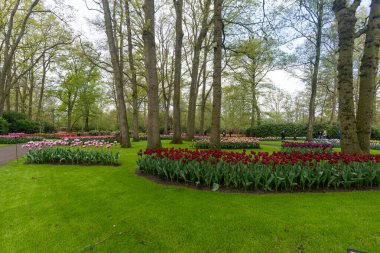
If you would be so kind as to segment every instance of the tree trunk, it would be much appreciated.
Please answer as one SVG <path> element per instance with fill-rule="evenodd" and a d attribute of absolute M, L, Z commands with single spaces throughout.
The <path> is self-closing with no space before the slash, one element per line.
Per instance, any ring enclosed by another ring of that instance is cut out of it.
<path fill-rule="evenodd" d="M 19 84 L 17 84 L 15 92 L 16 93 L 15 96 L 15 112 L 19 112 L 19 92 L 20 94 Z"/>
<path fill-rule="evenodd" d="M 354 42 L 356 18 L 355 16 L 356 10 L 360 4 L 360 0 L 355 0 L 351 6 L 346 7 L 346 0 L 334 0 L 333 8 L 338 24 L 339 48 L 338 71 L 338 82 L 339 104 L 339 116 L 341 131 L 341 147 L 343 153 L 361 153 L 356 130 L 356 121 L 354 109 L 353 92 L 353 58 Z"/>
<path fill-rule="evenodd" d="M 370 145 L 371 131 L 373 119 L 373 107 L 374 95 L 376 88 L 376 76 L 377 74 L 379 57 L 378 57 L 380 41 L 380 0 L 373 0 L 371 5 L 369 18 L 363 55 L 361 60 L 360 75 L 360 92 L 357 113 L 357 128 L 359 144 L 361 149 L 364 153 L 370 153 Z"/>
<path fill-rule="evenodd" d="M 133 121 L 133 133 L 132 131 L 133 141 L 135 142 L 139 141 L 139 134 L 138 136 L 139 128 L 139 117 L 138 119 L 139 113 L 138 99 L 137 80 L 137 76 L 134 61 L 133 51 L 132 36 L 131 20 L 130 15 L 129 0 L 125 1 L 126 23 L 127 31 L 128 51 L 128 55 L 129 65 L 131 73 L 132 95 L 132 99 Z"/>
<path fill-rule="evenodd" d="M 173 137 L 172 144 L 182 144 L 181 117 L 181 109 L 180 105 L 181 99 L 181 85 L 182 51 L 183 33 L 182 24 L 182 20 L 183 0 L 175 0 L 174 4 L 176 12 L 176 32 L 175 55 L 174 78 L 174 83 L 173 106 L 173 133 L 174 133 Z"/>
<path fill-rule="evenodd" d="M 223 0 L 214 0 L 214 54 L 213 67 L 214 71 L 213 76 L 213 96 L 212 117 L 210 147 L 212 149 L 220 150 L 220 130 L 221 110 L 221 106 L 222 92 L 221 85 L 222 63 L 222 31 L 223 27 L 222 18 L 222 4 Z"/>
<path fill-rule="evenodd" d="M 144 0 L 144 6 L 143 6 L 145 17 L 145 22 L 143 31 L 144 49 L 144 58 L 146 69 L 147 90 L 148 100 L 148 115 L 147 134 L 148 142 L 147 147 L 151 149 L 161 148 L 160 133 L 159 110 L 158 82 L 157 71 L 157 62 L 155 40 L 155 21 L 154 17 L 155 11 L 155 7 L 154 0 Z"/>
<path fill-rule="evenodd" d="M 118 106 L 119 125 L 121 138 L 121 147 L 123 148 L 130 147 L 129 129 L 127 119 L 127 114 L 126 110 L 124 94 L 124 90 L 123 71 L 120 66 L 121 66 L 120 61 L 121 58 L 118 52 L 115 42 L 115 38 L 113 30 L 109 4 L 108 0 L 102 0 L 103 5 L 104 19 L 109 50 L 110 54 L 113 71 L 113 75 L 115 82 L 116 93 Z"/>
<path fill-rule="evenodd" d="M 188 113 L 187 122 L 187 131 L 186 140 L 192 140 L 194 136 L 195 130 L 195 124 L 196 106 L 198 91 L 198 78 L 200 58 L 200 54 L 203 42 L 207 34 L 208 28 L 208 21 L 209 11 L 211 3 L 211 0 L 206 0 L 201 26 L 201 30 L 199 35 L 195 43 L 194 48 L 194 53 L 192 63 L 191 79 L 189 99 Z"/>
<path fill-rule="evenodd" d="M 324 0 L 320 0 L 318 3 L 318 12 L 317 29 L 316 40 L 315 57 L 313 65 L 313 73 L 311 83 L 311 96 L 309 106 L 309 115 L 308 122 L 307 137 L 307 141 L 312 141 L 313 137 L 313 129 L 315 121 L 315 103 L 317 92 L 317 87 L 319 70 L 320 60 L 321 48 L 322 36 L 323 16 Z"/>
<path fill-rule="evenodd" d="M 208 47 L 205 47 L 204 49 L 204 53 L 203 72 L 203 78 L 202 83 L 203 83 L 201 99 L 201 104 L 200 123 L 200 128 L 201 134 L 204 134 L 205 130 L 205 113 L 207 97 L 206 91 L 207 79 L 207 63 Z"/>
<path fill-rule="evenodd" d="M 41 119 L 42 111 L 42 105 L 44 94 L 45 85 L 46 79 L 47 68 L 49 63 L 46 63 L 45 56 L 45 54 L 42 59 L 42 74 L 41 85 L 40 90 L 38 103 L 37 116 L 37 120 L 39 120 Z"/>
<path fill-rule="evenodd" d="M 33 102 L 33 95 L 35 83 L 34 73 L 34 69 L 32 68 L 30 72 L 30 82 L 28 98 L 29 101 L 28 106 L 28 115 L 30 119 L 32 118 Z"/>
<path fill-rule="evenodd" d="M 333 125 L 332 124 L 335 118 L 336 109 L 337 101 L 337 78 L 335 75 L 334 80 L 334 88 L 331 100 L 331 111 L 329 121 L 329 125 Z"/>

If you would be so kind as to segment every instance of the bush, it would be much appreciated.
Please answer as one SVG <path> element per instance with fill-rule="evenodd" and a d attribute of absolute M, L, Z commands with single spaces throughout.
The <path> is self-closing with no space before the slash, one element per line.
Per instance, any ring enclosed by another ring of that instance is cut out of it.
<path fill-rule="evenodd" d="M 57 131 L 53 124 L 47 123 L 49 122 L 44 122 L 43 127 L 43 132 L 46 133 L 56 133 Z"/>
<path fill-rule="evenodd" d="M 5 113 L 3 116 L 7 121 L 10 125 L 9 128 L 9 132 L 14 133 L 35 133 L 39 132 L 40 128 L 40 123 L 27 118 L 28 117 L 24 114 L 15 112 L 11 112 L 9 113 Z"/>
<path fill-rule="evenodd" d="M 0 135 L 4 135 L 8 134 L 9 130 L 9 124 L 5 119 L 1 118 L 0 119 Z"/>
<path fill-rule="evenodd" d="M 285 133 L 286 137 L 305 137 L 307 134 L 307 124 L 289 123 L 285 123 L 281 124 L 264 124 L 250 128 L 246 130 L 246 136 L 259 137 L 280 137 L 283 130 Z M 326 130 L 329 137 L 333 132 L 336 136 L 338 132 L 337 128 L 332 128 L 326 123 L 318 123 L 314 125 L 313 133 L 313 137 L 316 138 L 318 137 L 318 132 Z"/>

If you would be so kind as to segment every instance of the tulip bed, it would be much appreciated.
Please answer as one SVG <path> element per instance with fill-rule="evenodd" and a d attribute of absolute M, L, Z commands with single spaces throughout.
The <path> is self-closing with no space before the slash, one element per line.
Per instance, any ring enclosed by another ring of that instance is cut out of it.
<path fill-rule="evenodd" d="M 328 144 L 335 148 L 340 148 L 340 140 L 338 139 L 315 139 L 314 138 L 313 143 L 322 144 Z M 380 150 L 380 141 L 376 140 L 371 140 L 370 143 L 370 148 L 374 150 Z"/>
<path fill-rule="evenodd" d="M 111 152 L 107 152 L 96 150 L 86 150 L 79 148 L 74 149 L 70 148 L 56 147 L 48 147 L 50 148 L 38 149 L 32 149 L 27 152 L 27 163 L 40 164 L 56 164 L 79 165 L 119 165 L 119 153 L 114 154 Z"/>
<path fill-rule="evenodd" d="M 297 152 L 304 153 L 312 152 L 315 153 L 332 153 L 333 151 L 332 147 L 333 148 L 330 144 L 324 143 L 314 143 L 290 142 L 286 142 L 281 145 L 283 151 L 287 153 Z"/>
<path fill-rule="evenodd" d="M 301 190 L 334 189 L 342 188 L 346 189 L 368 187 L 379 187 L 380 181 L 380 155 L 350 155 L 338 153 L 325 153 L 275 152 L 271 154 L 259 152 L 242 153 L 205 150 L 173 149 L 165 149 L 139 151 L 140 158 L 137 162 L 139 169 L 145 173 L 152 174 L 171 181 L 180 181 L 195 185 L 202 185 L 217 190 L 220 186 L 247 190 L 278 191 L 292 191 Z"/>
<path fill-rule="evenodd" d="M 112 143 L 100 140 L 95 140 L 83 141 L 80 139 L 72 139 L 66 138 L 62 140 L 50 140 L 44 139 L 43 141 L 33 142 L 33 141 L 23 145 L 23 148 L 28 148 L 27 157 L 27 163 L 44 164 L 70 164 L 93 165 L 118 165 L 119 155 L 118 153 L 114 154 L 112 152 L 104 151 L 104 148 L 109 149 L 118 143 L 116 141 Z M 100 148 L 103 150 L 84 150 L 87 148 Z"/>
<path fill-rule="evenodd" d="M 221 148 L 224 149 L 260 149 L 260 145 L 259 141 L 255 138 L 249 137 L 224 137 L 222 138 L 221 139 Z M 210 148 L 210 138 L 207 138 L 196 141 L 194 147 L 200 149 L 206 149 Z"/>

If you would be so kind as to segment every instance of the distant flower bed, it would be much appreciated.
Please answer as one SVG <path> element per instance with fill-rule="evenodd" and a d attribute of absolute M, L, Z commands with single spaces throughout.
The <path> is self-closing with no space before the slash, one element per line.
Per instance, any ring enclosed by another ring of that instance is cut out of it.
<path fill-rule="evenodd" d="M 44 138 L 36 136 L 31 136 L 27 134 L 23 133 L 10 133 L 12 134 L 4 135 L 0 135 L 0 144 L 15 144 L 26 143 L 30 141 L 40 141 Z"/>
<path fill-rule="evenodd" d="M 242 153 L 207 150 L 172 149 L 147 150 L 138 152 L 141 157 L 137 162 L 140 170 L 146 173 L 155 175 L 173 181 L 180 181 L 195 185 L 203 185 L 216 190 L 221 186 L 249 190 L 280 191 L 309 190 L 339 188 L 349 189 L 355 187 L 380 187 L 380 155 L 353 155 L 337 153 L 304 153 L 294 152 L 290 153 L 282 152 L 275 152 L 271 154 L 259 152 Z"/>
<path fill-rule="evenodd" d="M 340 140 L 338 139 L 315 139 L 314 138 L 313 143 L 326 144 L 328 144 L 335 148 L 340 148 Z M 376 150 L 380 150 L 380 141 L 376 140 L 371 140 L 370 143 L 370 148 Z"/>
<path fill-rule="evenodd" d="M 163 140 L 172 140 L 173 138 L 173 134 L 160 134 L 160 139 Z M 194 134 L 194 139 L 197 140 L 201 139 L 206 137 L 206 135 L 204 135 L 196 134 L 195 136 Z M 145 134 L 139 134 L 140 141 L 141 140 L 147 140 L 147 135 Z M 186 137 L 186 135 L 184 134 L 182 134 L 182 138 L 185 139 Z"/>
<path fill-rule="evenodd" d="M 249 137 L 224 137 L 222 138 L 221 139 L 221 148 L 224 149 L 259 149 L 260 147 L 259 141 L 255 138 Z M 209 138 L 205 138 L 195 142 L 195 148 L 202 149 L 206 149 L 210 148 L 210 140 Z"/>
<path fill-rule="evenodd" d="M 27 163 L 36 164 L 54 164 L 77 165 L 119 165 L 119 153 L 106 152 L 98 150 L 86 150 L 79 148 L 53 147 L 49 147 L 42 149 L 32 149 L 28 150 L 27 155 Z"/>
<path fill-rule="evenodd" d="M 309 143 L 295 142 L 286 142 L 281 145 L 282 149 L 282 151 L 289 153 L 294 152 L 306 153 L 310 152 L 319 153 L 331 153 L 333 152 L 332 147 L 330 144 L 322 143 L 315 143 L 307 142 Z"/>
<path fill-rule="evenodd" d="M 280 137 L 255 137 L 260 141 L 280 141 L 283 139 Z M 306 137 L 285 137 L 285 140 L 306 140 Z"/>

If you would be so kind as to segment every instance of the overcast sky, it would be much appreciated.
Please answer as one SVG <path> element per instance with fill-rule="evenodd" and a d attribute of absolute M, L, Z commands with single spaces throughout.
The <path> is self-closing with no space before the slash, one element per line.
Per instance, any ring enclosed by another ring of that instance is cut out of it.
<path fill-rule="evenodd" d="M 98 14 L 96 11 L 89 11 L 86 6 L 85 0 L 63 0 L 66 4 L 71 6 L 75 9 L 76 13 L 75 12 L 76 20 L 71 23 L 74 29 L 79 33 L 83 34 L 90 40 L 95 40 L 98 36 L 96 31 L 89 25 L 86 19 L 91 18 Z M 289 73 L 285 71 L 281 70 L 277 70 L 269 73 L 267 77 L 272 81 L 274 85 L 291 93 L 303 90 L 304 86 L 303 82 L 299 79 L 294 77 Z M 370 0 L 363 0 L 362 3 L 363 6 L 369 6 Z M 87 3 L 91 9 L 94 6 L 91 0 L 87 0 Z M 53 4 L 56 0 L 47 0 L 46 3 L 49 4 Z"/>

